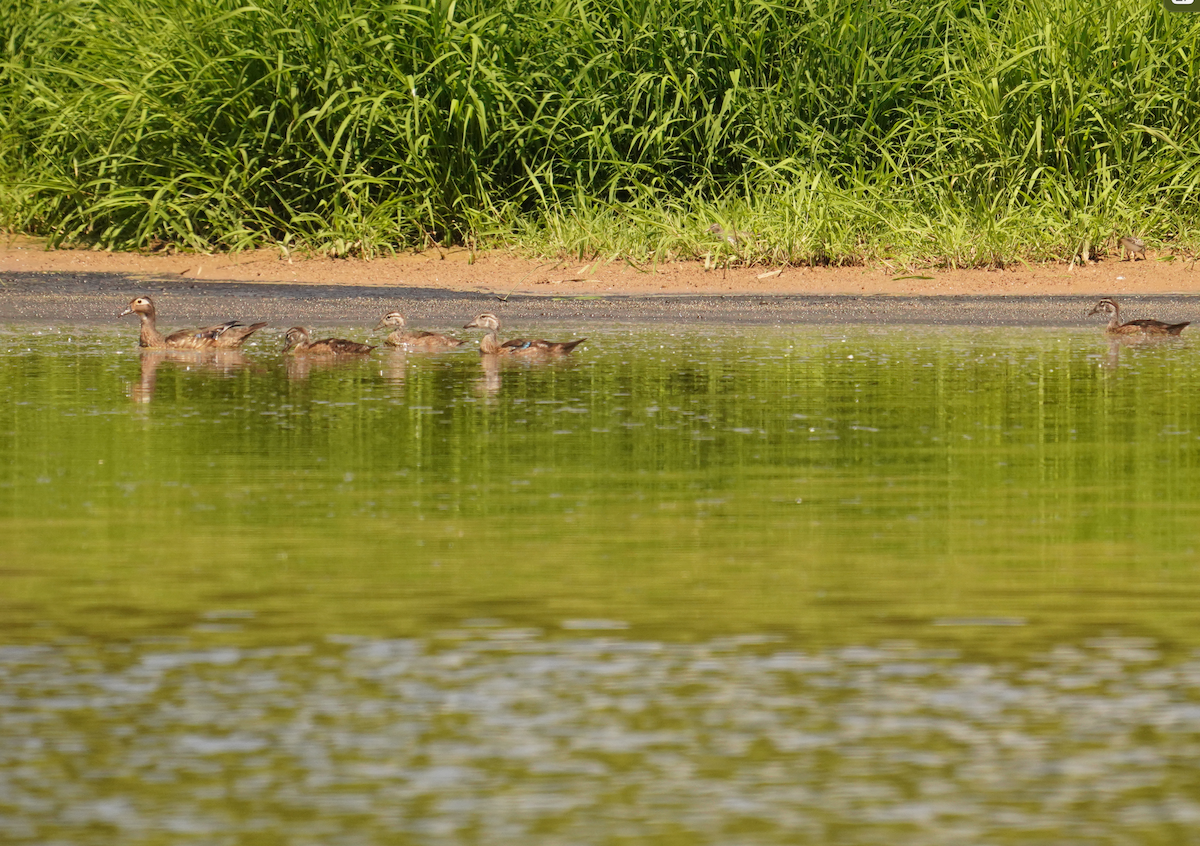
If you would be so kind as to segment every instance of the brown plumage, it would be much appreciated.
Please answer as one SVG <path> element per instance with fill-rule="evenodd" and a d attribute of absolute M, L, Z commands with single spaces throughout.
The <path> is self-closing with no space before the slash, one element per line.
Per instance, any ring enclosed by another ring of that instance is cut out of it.
<path fill-rule="evenodd" d="M 311 341 L 309 332 L 305 327 L 296 326 L 288 329 L 285 334 L 286 344 L 283 353 L 313 355 L 362 355 L 369 354 L 374 348 L 373 346 L 338 338 L 328 338 L 315 341 Z"/>
<path fill-rule="evenodd" d="M 714 223 L 706 231 L 724 240 L 732 246 L 736 246 L 741 242 L 750 242 L 756 239 L 754 234 L 735 230 L 725 230 L 723 226 L 718 223 Z"/>
<path fill-rule="evenodd" d="M 1107 334 L 1127 336 L 1178 336 L 1190 322 L 1185 322 L 1170 324 L 1161 321 L 1150 319 L 1140 319 L 1121 323 L 1119 308 L 1116 299 L 1106 297 L 1100 300 L 1088 315 L 1104 312 L 1110 313 L 1111 317 L 1106 329 Z"/>
<path fill-rule="evenodd" d="M 405 331 L 406 323 L 405 319 L 398 311 L 392 311 L 382 317 L 376 327 L 376 331 L 386 327 L 391 327 L 393 331 L 386 337 L 384 343 L 389 346 L 406 348 L 414 350 L 433 351 L 454 349 L 463 344 L 463 340 L 432 332 L 422 331 L 411 332 Z"/>
<path fill-rule="evenodd" d="M 1145 244 L 1141 239 L 1134 236 L 1124 236 L 1119 239 L 1120 250 L 1123 256 L 1128 255 L 1129 260 L 1136 261 L 1137 255 L 1141 255 L 1142 259 L 1146 260 Z"/>
<path fill-rule="evenodd" d="M 147 296 L 140 296 L 133 299 L 119 317 L 137 313 L 141 323 L 139 338 L 139 345 L 146 348 L 199 350 L 204 349 L 238 349 L 250 335 L 268 324 L 264 321 L 247 326 L 233 320 L 202 328 L 180 330 L 164 336 L 156 327 L 156 309 L 153 300 Z"/>
<path fill-rule="evenodd" d="M 482 313 L 463 328 L 483 328 L 487 331 L 480 342 L 480 352 L 485 355 L 538 356 L 563 355 L 571 352 L 575 347 L 584 342 L 586 338 L 565 342 L 554 342 L 543 340 L 515 339 L 500 343 L 498 339 L 499 320 L 493 313 Z"/>

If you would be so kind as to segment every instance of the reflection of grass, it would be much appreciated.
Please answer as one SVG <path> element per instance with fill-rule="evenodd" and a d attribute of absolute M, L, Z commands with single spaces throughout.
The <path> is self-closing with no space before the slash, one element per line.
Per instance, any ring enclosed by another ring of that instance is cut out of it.
<path fill-rule="evenodd" d="M 124 385 L 139 372 L 135 354 L 74 351 L 78 339 L 24 338 L 0 359 L 0 386 L 12 400 L 0 412 L 0 537 L 4 537 L 0 619 L 7 640 L 40 640 L 61 633 L 119 637 L 177 634 L 278 642 L 338 632 L 410 636 L 482 616 L 556 631 L 563 619 L 622 619 L 634 636 L 687 639 L 754 631 L 837 645 L 900 638 L 983 649 L 1021 642 L 1072 641 L 1109 630 L 1150 635 L 1169 644 L 1195 645 L 1195 550 L 1200 548 L 1200 486 L 1189 439 L 1200 372 L 1185 346 L 1134 351 L 1115 372 L 1100 370 L 1094 336 L 908 329 L 900 332 L 812 329 L 605 336 L 585 361 L 505 369 L 487 402 L 476 396 L 477 357 L 410 358 L 400 384 L 365 365 L 291 381 L 277 356 L 229 374 L 164 366 L 149 403 L 130 404 Z M 229 634 L 211 630 L 206 611 L 254 610 Z M 1024 627 L 934 626 L 936 620 L 1024 618 Z"/>
<path fill-rule="evenodd" d="M 901 639 L 992 653 L 1014 646 L 1078 641 L 1107 632 L 1150 636 L 1168 648 L 1195 648 L 1195 556 L 1184 556 L 1171 568 L 1132 546 L 1004 537 L 1024 513 L 977 542 L 957 519 L 933 530 L 950 548 L 913 555 L 904 536 L 877 538 L 872 550 L 849 548 L 842 534 L 864 536 L 883 525 L 817 513 L 842 528 L 745 526 L 725 520 L 698 521 L 692 513 L 627 521 L 625 510 L 613 505 L 567 525 L 559 515 L 531 519 L 517 533 L 509 520 L 466 520 L 429 516 L 419 521 L 332 519 L 296 531 L 238 528 L 209 533 L 187 526 L 179 539 L 143 556 L 132 539 L 92 553 L 84 566 L 69 544 L 26 545 L 27 524 L 6 522 L 2 528 L 19 542 L 8 547 L 27 566 L 6 575 L 3 636 L 9 642 L 41 641 L 65 634 L 117 639 L 167 635 L 200 636 L 212 612 L 253 612 L 229 633 L 210 636 L 249 644 L 318 639 L 333 632 L 381 636 L 423 636 L 473 618 L 492 618 L 557 633 L 565 619 L 606 619 L 627 622 L 629 636 L 688 641 L 739 633 L 771 633 L 801 644 L 834 645 Z M 969 620 L 1022 619 L 1019 627 L 971 626 Z M 623 525 L 618 538 L 604 528 Z"/>
<path fill-rule="evenodd" d="M 1193 246 L 1200 107 L 1193 82 L 1200 19 L 1129 0 L 1098 6 L 1073 0 L 982 6 L 947 0 L 912 8 L 903 4 L 646 3 L 623 0 L 370 4 L 361 7 L 320 0 L 299 14 L 290 2 L 118 0 L 101 4 L 10 3 L 6 8 L 0 86 L 0 224 L 72 242 L 146 246 L 161 240 L 195 248 L 274 244 L 350 255 L 454 241 L 477 246 L 512 245 L 546 253 L 647 262 L 673 257 L 764 263 L 849 263 L 879 259 L 905 264 L 986 265 L 1108 249 L 1114 232 L 1137 231 L 1152 245 Z M 707 233 L 713 221 L 753 236 L 730 243 Z"/>

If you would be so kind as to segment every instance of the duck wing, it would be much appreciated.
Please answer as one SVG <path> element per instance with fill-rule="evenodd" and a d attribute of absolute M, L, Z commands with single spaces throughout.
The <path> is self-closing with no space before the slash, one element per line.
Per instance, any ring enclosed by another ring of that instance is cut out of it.
<path fill-rule="evenodd" d="M 231 328 L 238 325 L 236 321 L 228 321 L 224 323 L 195 329 L 179 330 L 163 337 L 165 346 L 177 349 L 205 349 L 215 347 L 221 335 Z"/>
<path fill-rule="evenodd" d="M 392 333 L 385 341 L 390 346 L 404 346 L 416 349 L 434 350 L 439 349 L 449 349 L 457 347 L 463 344 L 463 340 L 437 333 L 424 331 L 402 334 Z"/>
<path fill-rule="evenodd" d="M 1184 322 L 1176 324 L 1169 324 L 1161 321 L 1150 319 L 1139 319 L 1126 322 L 1116 330 L 1124 334 L 1141 333 L 1146 334 L 1179 335 L 1190 322 Z"/>
<path fill-rule="evenodd" d="M 539 339 L 534 340 L 528 339 L 516 339 L 505 342 L 501 347 L 502 352 L 507 350 L 510 354 L 546 355 L 551 354 L 566 354 L 587 339 L 586 338 L 568 342 L 555 342 Z"/>
<path fill-rule="evenodd" d="M 582 338 L 567 342 L 548 342 L 552 352 L 556 354 L 568 354 L 576 347 L 588 339 Z"/>
<path fill-rule="evenodd" d="M 305 352 L 314 353 L 322 353 L 339 355 L 344 354 L 368 354 L 373 350 L 374 346 L 338 338 L 328 338 L 312 342 L 305 348 Z"/>
<path fill-rule="evenodd" d="M 511 339 L 501 344 L 499 349 L 503 352 L 512 353 L 527 351 L 538 342 L 527 339 Z"/>
<path fill-rule="evenodd" d="M 250 335 L 267 325 L 267 322 L 258 322 L 247 326 L 243 324 L 234 322 L 226 325 L 226 329 L 217 336 L 215 346 L 224 349 L 232 349 L 240 347 Z"/>

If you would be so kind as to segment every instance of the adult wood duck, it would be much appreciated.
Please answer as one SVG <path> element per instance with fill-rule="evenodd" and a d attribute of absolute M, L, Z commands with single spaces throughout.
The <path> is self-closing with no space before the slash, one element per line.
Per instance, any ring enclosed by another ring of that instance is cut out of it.
<path fill-rule="evenodd" d="M 1119 305 L 1115 299 L 1106 297 L 1100 300 L 1088 315 L 1104 312 L 1110 313 L 1111 317 L 1106 329 L 1107 333 L 1111 335 L 1130 336 L 1178 336 L 1190 322 L 1185 322 L 1170 324 L 1161 321 L 1150 319 L 1139 319 L 1122 323 L 1120 319 Z"/>
<path fill-rule="evenodd" d="M 328 338 L 315 341 L 311 341 L 309 332 L 305 327 L 296 326 L 288 329 L 285 334 L 286 344 L 283 353 L 297 355 L 363 355 L 368 354 L 373 350 L 374 346 L 339 338 Z"/>
<path fill-rule="evenodd" d="M 247 326 L 233 320 L 211 326 L 194 329 L 180 330 L 164 336 L 156 327 L 156 309 L 153 300 L 147 296 L 140 296 L 133 299 L 119 317 L 137 313 L 141 322 L 139 338 L 139 345 L 144 348 L 197 350 L 208 349 L 239 349 L 247 338 L 268 323 L 260 322 Z"/>
<path fill-rule="evenodd" d="M 565 342 L 553 342 L 544 340 L 512 339 L 501 344 L 498 339 L 499 319 L 492 313 L 482 313 L 462 328 L 484 328 L 486 332 L 480 342 L 480 353 L 487 355 L 539 356 L 564 355 L 571 352 L 575 347 L 584 342 L 586 338 Z"/>
<path fill-rule="evenodd" d="M 463 340 L 437 333 L 424 331 L 405 332 L 406 323 L 405 318 L 398 311 L 392 311 L 382 317 L 374 329 L 377 331 L 388 326 L 393 329 L 383 342 L 390 347 L 402 347 L 414 350 L 434 351 L 454 349 L 463 344 Z"/>

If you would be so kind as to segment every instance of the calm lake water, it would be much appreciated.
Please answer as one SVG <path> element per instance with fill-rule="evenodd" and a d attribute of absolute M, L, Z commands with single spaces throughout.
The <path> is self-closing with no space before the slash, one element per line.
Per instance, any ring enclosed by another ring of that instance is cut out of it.
<path fill-rule="evenodd" d="M 128 328 L 4 326 L 0 336 L 0 744 L 0 842 L 72 844 L 749 844 L 1200 843 L 1200 358 L 1188 342 L 1110 349 L 1098 331 L 885 327 L 823 329 L 588 327 L 589 340 L 569 361 L 484 367 L 473 350 L 431 357 L 379 350 L 365 362 L 284 361 L 272 335 L 240 355 L 138 353 Z M 542 337 L 577 337 L 577 326 L 538 328 Z"/>

